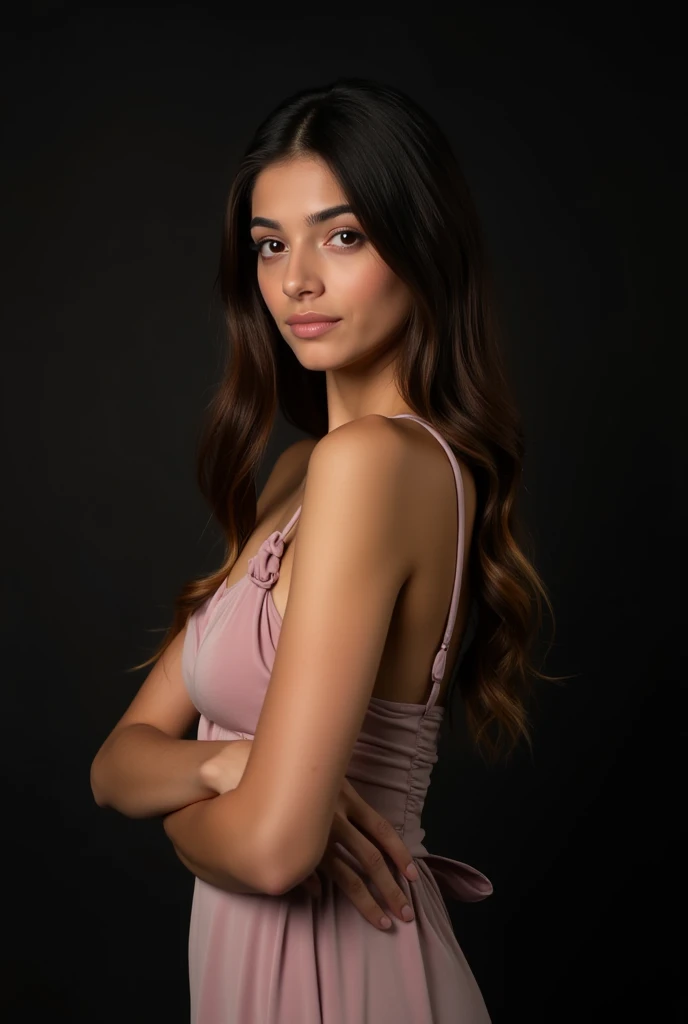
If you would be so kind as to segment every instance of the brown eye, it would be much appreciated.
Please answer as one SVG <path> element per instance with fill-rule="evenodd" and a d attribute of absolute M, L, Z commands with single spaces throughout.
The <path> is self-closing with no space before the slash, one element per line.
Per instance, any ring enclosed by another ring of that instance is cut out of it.
<path fill-rule="evenodd" d="M 354 240 L 358 239 L 363 240 L 364 236 L 359 232 L 352 230 L 345 229 L 336 232 L 332 237 L 336 237 L 337 235 L 344 236 L 348 237 L 349 239 L 353 238 Z M 358 246 L 348 244 L 344 246 L 334 246 L 336 247 L 349 248 L 353 248 Z"/>
<path fill-rule="evenodd" d="M 262 251 L 262 247 L 268 243 L 277 244 L 284 244 L 277 240 L 268 238 L 262 239 L 258 242 L 253 242 L 249 243 L 249 248 L 254 251 L 258 252 L 265 260 L 265 258 L 269 259 L 271 257 L 265 257 Z"/>
<path fill-rule="evenodd" d="M 350 229 L 340 229 L 331 236 L 330 241 L 337 236 L 344 236 L 350 240 L 354 239 L 352 244 L 337 245 L 331 246 L 334 248 L 351 249 L 358 249 L 367 239 L 361 232 Z M 263 251 L 263 247 L 269 244 L 284 245 L 278 240 L 270 238 L 264 238 L 257 242 L 250 242 L 249 247 L 252 251 L 256 251 L 264 261 L 269 261 L 275 256 L 282 254 L 278 252 L 267 256 Z"/>

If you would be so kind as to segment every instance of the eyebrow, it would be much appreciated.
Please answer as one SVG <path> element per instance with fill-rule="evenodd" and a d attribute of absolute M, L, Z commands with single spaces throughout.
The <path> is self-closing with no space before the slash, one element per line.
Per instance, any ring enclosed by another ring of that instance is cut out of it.
<path fill-rule="evenodd" d="M 347 204 L 342 204 L 337 206 L 331 207 L 309 215 L 304 218 L 306 225 L 310 227 L 346 213 L 354 214 L 353 208 Z M 282 226 L 278 221 L 262 217 L 255 217 L 251 220 L 250 229 L 260 226 L 275 230 L 282 230 Z"/>

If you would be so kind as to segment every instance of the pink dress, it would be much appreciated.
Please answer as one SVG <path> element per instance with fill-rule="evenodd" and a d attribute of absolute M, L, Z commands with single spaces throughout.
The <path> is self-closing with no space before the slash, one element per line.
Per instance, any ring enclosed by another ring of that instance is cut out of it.
<path fill-rule="evenodd" d="M 345 776 L 365 800 L 392 823 L 412 853 L 420 878 L 410 883 L 386 854 L 386 861 L 415 911 L 415 919 L 408 924 L 392 917 L 392 928 L 382 932 L 365 920 L 336 884 L 322 874 L 323 896 L 317 901 L 300 886 L 281 896 L 227 893 L 196 878 L 190 919 L 189 954 L 191 1024 L 489 1024 L 490 1017 L 476 981 L 455 936 L 443 897 L 473 902 L 485 899 L 494 890 L 488 878 L 469 864 L 429 853 L 424 846 L 421 815 L 436 755 L 437 740 L 444 709 L 435 706 L 459 601 L 465 521 L 463 483 L 458 463 L 449 445 L 433 427 L 415 415 L 399 414 L 422 423 L 443 446 L 452 464 L 458 491 L 458 548 L 454 588 L 444 639 L 433 666 L 431 691 L 426 704 L 403 703 L 372 697 Z M 278 578 L 285 537 L 300 515 L 300 506 L 284 530 L 271 533 L 248 563 L 248 573 L 229 589 L 224 582 L 190 618 L 182 656 L 184 682 L 199 713 L 198 740 L 253 738 L 269 682 L 282 623 L 270 590 Z M 354 857 L 338 845 L 348 864 L 360 867 Z M 375 886 L 366 880 L 383 909 L 385 904 Z"/>

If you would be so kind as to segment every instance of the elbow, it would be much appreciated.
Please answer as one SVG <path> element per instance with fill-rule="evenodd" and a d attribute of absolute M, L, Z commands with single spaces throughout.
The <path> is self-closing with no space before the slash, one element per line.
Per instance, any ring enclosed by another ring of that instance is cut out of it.
<path fill-rule="evenodd" d="M 286 884 L 282 877 L 277 881 L 271 880 L 263 886 L 262 891 L 266 894 L 272 896 L 284 896 L 306 880 L 312 872 L 308 871 L 292 877 Z"/>
<path fill-rule="evenodd" d="M 323 857 L 326 844 L 322 844 L 324 849 L 316 851 L 300 837 L 288 838 L 272 846 L 262 859 L 264 892 L 274 896 L 282 896 L 300 884 L 314 872 Z"/>
<path fill-rule="evenodd" d="M 249 871 L 252 877 L 249 878 L 245 866 L 242 873 L 246 882 L 264 894 L 272 896 L 281 896 L 292 888 L 298 883 L 291 880 L 291 872 L 284 858 L 284 851 L 274 850 L 265 850 L 263 846 L 258 847 L 254 846 L 252 855 L 249 859 L 250 863 Z"/>
<path fill-rule="evenodd" d="M 141 816 L 131 812 L 118 801 L 114 799 L 112 794 L 106 795 L 98 758 L 97 756 L 91 766 L 90 775 L 90 787 L 96 805 L 101 808 L 108 808 L 113 809 L 126 816 L 133 817 Z"/>
<path fill-rule="evenodd" d="M 263 803 L 246 789 L 243 780 L 236 788 L 211 803 L 218 816 L 218 845 L 229 851 L 229 862 L 226 867 L 230 874 L 234 873 L 267 895 L 282 896 L 304 881 L 315 869 L 324 855 L 329 837 L 329 830 L 323 837 L 309 820 L 304 821 L 302 816 L 284 813 L 284 807 L 278 812 Z"/>

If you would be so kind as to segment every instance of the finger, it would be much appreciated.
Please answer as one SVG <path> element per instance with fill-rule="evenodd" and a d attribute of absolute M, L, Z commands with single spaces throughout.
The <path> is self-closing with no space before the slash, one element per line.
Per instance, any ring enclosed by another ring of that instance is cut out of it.
<path fill-rule="evenodd" d="M 374 882 L 388 907 L 401 921 L 406 922 L 413 920 L 415 916 L 406 895 L 396 881 L 386 862 L 382 852 L 358 833 L 358 837 L 355 841 L 357 848 L 349 847 L 354 853 L 366 875 Z"/>
<path fill-rule="evenodd" d="M 386 904 L 394 915 L 404 922 L 413 920 L 414 914 L 406 895 L 398 884 L 388 866 L 382 851 L 387 852 L 393 861 L 404 870 L 409 854 L 405 845 L 389 822 L 374 811 L 372 815 L 374 821 L 370 821 L 371 815 L 361 814 L 359 819 L 369 833 L 373 835 L 379 847 L 365 837 L 353 823 L 356 814 L 354 810 L 351 821 L 340 816 L 336 822 L 336 839 L 347 851 L 355 856 L 364 872 L 375 884 Z"/>
<path fill-rule="evenodd" d="M 418 880 L 418 873 L 412 855 L 395 829 L 387 819 L 376 814 L 367 830 L 381 848 L 385 850 L 405 877 L 413 881 Z"/>
<path fill-rule="evenodd" d="M 340 819 L 343 825 L 347 821 L 363 828 L 372 838 L 375 843 L 385 850 L 403 874 L 412 881 L 416 881 L 419 877 L 412 855 L 391 823 L 361 798 L 354 788 L 349 786 L 347 790 L 348 807 L 347 819 Z"/>
<path fill-rule="evenodd" d="M 362 917 L 379 930 L 384 931 L 389 929 L 392 923 L 381 908 L 360 875 L 336 856 L 327 855 L 321 862 L 321 866 L 351 901 Z"/>

